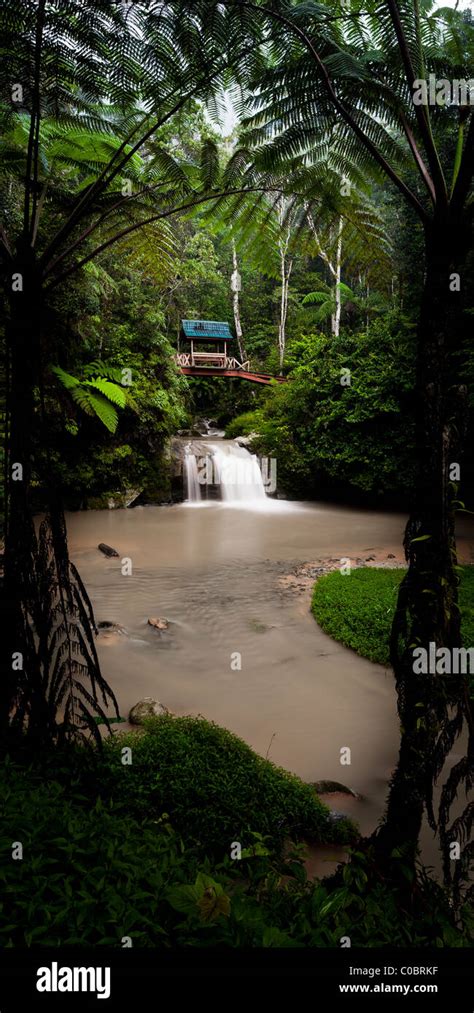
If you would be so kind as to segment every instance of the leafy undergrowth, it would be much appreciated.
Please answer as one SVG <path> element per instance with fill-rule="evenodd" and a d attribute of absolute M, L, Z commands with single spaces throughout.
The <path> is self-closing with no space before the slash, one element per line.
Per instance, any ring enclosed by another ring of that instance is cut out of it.
<path fill-rule="evenodd" d="M 472 944 L 472 912 L 465 910 L 457 928 L 442 889 L 422 874 L 412 894 L 415 904 L 407 912 L 394 890 L 389 890 L 372 866 L 370 856 L 356 851 L 338 881 L 309 882 L 298 846 L 283 859 L 272 853 L 270 844 L 257 834 L 249 835 L 251 843 L 239 860 L 209 858 L 203 849 L 186 847 L 166 819 L 135 818 L 125 806 L 84 795 L 83 762 L 88 777 L 91 765 L 78 755 L 75 769 L 45 779 L 45 770 L 6 762 L 0 772 L 0 802 L 3 816 L 0 838 L 0 947 L 85 945 L 123 946 L 130 936 L 135 947 L 212 946 L 253 947 L 340 946 L 341 936 L 350 936 L 352 946 L 467 946 Z M 23 845 L 23 858 L 13 858 L 12 842 Z"/>
<path fill-rule="evenodd" d="M 249 411 L 242 414 L 228 423 L 226 427 L 225 434 L 225 439 L 233 439 L 240 436 L 247 436 L 254 432 L 258 431 L 258 427 L 261 420 L 261 413 L 258 409 L 253 411 Z"/>
<path fill-rule="evenodd" d="M 336 640 L 372 661 L 389 666 L 389 636 L 400 582 L 405 573 L 405 569 L 388 569 L 363 567 L 343 576 L 338 570 L 322 576 L 315 585 L 312 602 L 312 612 L 322 629 Z M 462 567 L 459 595 L 462 623 L 463 642 L 466 647 L 474 646 L 474 566 Z"/>
<path fill-rule="evenodd" d="M 138 819 L 168 813 L 174 827 L 187 843 L 195 843 L 220 857 L 229 851 L 232 841 L 247 843 L 251 832 L 269 836 L 276 852 L 288 837 L 295 839 L 304 837 L 317 842 L 350 842 L 358 837 L 351 821 L 331 822 L 329 810 L 317 797 L 312 788 L 294 775 L 257 755 L 244 741 L 225 729 L 201 718 L 163 716 L 147 722 L 147 733 L 135 732 L 115 736 L 105 744 L 103 759 L 100 764 L 98 784 L 106 797 L 126 806 L 128 811 Z M 122 762 L 123 749 L 128 747 L 132 749 L 132 763 L 126 767 Z"/>

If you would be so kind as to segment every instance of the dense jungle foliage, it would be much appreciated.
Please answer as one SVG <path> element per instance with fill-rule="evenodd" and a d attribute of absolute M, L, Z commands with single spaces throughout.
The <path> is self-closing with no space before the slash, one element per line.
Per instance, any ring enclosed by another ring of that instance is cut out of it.
<path fill-rule="evenodd" d="M 173 220 L 173 227 L 164 231 L 152 224 L 118 241 L 49 298 L 47 326 L 55 365 L 77 378 L 95 362 L 112 371 L 131 370 L 125 408 L 119 411 L 115 432 L 105 430 L 97 411 L 86 411 L 49 369 L 44 390 L 37 389 L 37 416 L 46 404 L 48 432 L 38 425 L 36 455 L 36 504 L 39 509 L 45 500 L 42 475 L 51 466 L 69 508 L 100 507 L 138 490 L 144 502 L 166 502 L 171 498 L 168 437 L 191 426 L 195 415 L 212 418 L 231 436 L 256 432 L 255 451 L 277 457 L 279 491 L 290 497 L 353 496 L 406 504 L 414 483 L 414 436 L 415 330 L 424 267 L 421 229 L 399 196 L 377 183 L 369 186 L 368 202 L 378 228 L 366 233 L 344 221 L 338 250 L 333 215 L 325 209 L 319 222 L 309 215 L 280 222 L 278 208 L 272 215 L 237 218 L 232 234 L 224 214 L 213 214 L 199 207 Z M 182 317 L 227 320 L 235 332 L 232 295 L 233 247 L 240 276 L 239 308 L 244 350 L 253 370 L 288 376 L 289 383 L 267 389 L 244 381 L 182 377 L 174 364 Z M 181 159 L 191 173 L 208 144 L 223 169 L 240 136 L 226 137 L 202 104 L 192 100 L 150 143 L 150 157 L 176 159 L 167 169 L 177 175 Z M 55 139 L 53 124 L 43 126 L 46 150 L 64 159 L 69 183 L 80 181 L 98 143 L 92 134 L 78 139 L 92 148 L 81 153 L 74 138 Z M 60 190 L 52 192 L 41 217 L 40 232 L 45 242 L 54 232 L 62 198 Z M 288 283 L 282 364 L 278 347 L 282 309 L 282 265 L 287 267 Z M 12 220 L 19 215 L 20 186 L 8 170 L 8 203 Z M 24 128 L 22 118 L 4 143 L 14 167 Z M 340 321 L 335 329 L 334 257 L 338 256 Z M 474 355 L 466 343 L 465 365 L 466 379 L 474 372 Z M 465 291 L 472 290 L 474 267 L 470 260 Z M 472 486 L 472 464 L 466 461 L 466 481 Z"/>
<path fill-rule="evenodd" d="M 341 938 L 349 933 L 353 946 L 460 947 L 472 945 L 472 910 L 465 904 L 455 920 L 442 888 L 421 870 L 412 908 L 380 876 L 372 855 L 353 846 L 351 861 L 336 878 L 315 881 L 308 877 L 305 861 L 306 845 L 282 836 L 290 831 L 348 840 L 347 824 L 329 836 L 322 807 L 308 786 L 253 755 L 235 736 L 204 721 L 165 719 L 154 721 L 141 740 L 136 774 L 144 777 L 137 795 L 134 790 L 141 777 L 135 776 L 129 792 L 123 795 L 123 772 L 117 770 L 119 750 L 131 736 L 122 737 L 106 752 L 98 771 L 87 752 L 44 754 L 40 764 L 21 766 L 8 759 L 0 769 L 0 801 L 3 813 L 2 840 L 10 846 L 22 826 L 24 861 L 11 861 L 2 868 L 2 903 L 0 907 L 0 938 L 3 946 L 110 946 L 167 947 L 172 946 L 339 947 Z M 172 757 L 176 748 L 188 770 L 192 738 L 197 747 L 198 763 L 192 777 L 182 776 Z M 250 765 L 260 765 L 264 778 L 251 782 L 260 793 L 248 795 Z M 205 749 L 218 752 L 221 766 L 204 764 Z M 231 843 L 241 843 L 241 858 L 232 858 Z M 167 773 L 174 772 L 171 786 L 161 776 L 162 759 Z M 214 792 L 209 796 L 209 777 L 215 776 Z M 283 833 L 275 837 L 274 828 L 280 826 Z M 230 751 L 222 763 L 225 746 Z"/>
<path fill-rule="evenodd" d="M 405 505 L 414 483 L 414 422 L 413 405 L 416 313 L 420 271 L 413 271 L 413 242 L 407 250 L 403 243 L 405 210 L 391 200 L 392 224 L 386 231 L 392 254 L 383 251 L 381 275 L 375 262 L 370 285 L 353 264 L 341 270 L 347 292 L 342 306 L 340 334 L 333 334 L 330 305 L 305 303 L 308 293 L 327 288 L 328 268 L 309 245 L 308 237 L 298 238 L 290 282 L 283 372 L 290 382 L 265 388 L 238 380 L 187 378 L 178 373 L 174 360 L 182 317 L 228 320 L 233 328 L 231 280 L 232 253 L 228 238 L 197 213 L 177 223 L 167 255 L 154 247 L 153 233 L 122 241 L 95 264 L 91 264 L 52 301 L 49 324 L 54 339 L 56 363 L 76 378 L 96 361 L 117 374 L 130 369 L 132 379 L 114 432 L 107 431 L 96 412 L 86 413 L 50 371 L 45 395 L 48 417 L 48 435 L 38 429 L 36 503 L 39 509 L 45 497 L 41 477 L 47 458 L 70 509 L 104 507 L 111 501 L 120 504 L 128 492 L 141 493 L 141 502 L 166 502 L 171 498 L 168 437 L 188 429 L 197 415 L 212 418 L 229 436 L 256 434 L 253 450 L 277 458 L 279 491 L 291 498 L 348 497 Z M 240 312 L 246 352 L 253 369 L 274 374 L 279 372 L 277 340 L 282 289 L 276 264 L 243 239 L 238 263 L 241 277 Z M 186 129 L 196 149 L 210 131 L 223 159 L 225 146 L 203 114 L 194 111 L 179 121 L 180 142 Z M 466 373 L 474 372 L 474 355 L 466 348 Z M 387 198 L 375 188 L 374 199 L 384 208 Z M 470 481 L 471 462 L 465 462 Z M 42 393 L 37 391 L 38 413 Z"/>
<path fill-rule="evenodd" d="M 472 193 L 474 118 L 467 104 L 446 101 L 421 109 L 413 100 L 414 79 L 435 71 L 453 80 L 470 74 L 474 39 L 472 14 L 408 0 L 369 0 L 362 22 L 356 0 L 276 0 L 271 4 L 208 0 L 159 4 L 64 0 L 4 0 L 0 13 L 5 56 L 0 69 L 2 223 L 0 231 L 6 352 L 0 380 L 5 461 L 5 580 L 7 667 L 0 685 L 0 725 L 21 753 L 26 738 L 31 751 L 96 733 L 96 717 L 117 701 L 100 673 L 91 603 L 68 550 L 63 508 L 100 507 L 139 496 L 146 502 L 170 501 L 169 440 L 192 427 L 195 415 L 207 415 L 231 435 L 248 434 L 255 450 L 277 457 L 280 488 L 288 497 L 344 496 L 411 505 L 406 534 L 410 565 L 399 591 L 390 641 L 401 727 L 401 749 L 381 827 L 332 887 L 307 883 L 298 860 L 289 871 L 266 845 L 264 812 L 246 812 L 247 830 L 258 834 L 256 857 L 264 863 L 230 888 L 235 872 L 213 866 L 209 825 L 197 811 L 195 833 L 207 835 L 196 861 L 183 854 L 177 777 L 173 799 L 176 826 L 161 837 L 159 868 L 153 852 L 169 796 L 156 792 L 155 743 L 143 738 L 143 807 L 156 798 L 155 821 L 136 813 L 134 799 L 103 801 L 99 792 L 67 800 L 61 774 L 42 785 L 28 764 L 12 774 L 17 792 L 5 791 L 11 830 L 3 845 L 10 848 L 26 779 L 25 826 L 42 856 L 47 835 L 55 850 L 46 874 L 41 856 L 3 874 L 8 899 L 0 924 L 5 944 L 35 941 L 24 920 L 37 900 L 51 915 L 34 927 L 44 940 L 111 942 L 110 926 L 124 911 L 121 894 L 109 886 L 116 856 L 130 907 L 146 898 L 147 912 L 134 912 L 148 940 L 201 942 L 202 922 L 220 922 L 214 940 L 237 944 L 336 944 L 350 919 L 355 943 L 464 945 L 473 926 L 462 899 L 471 853 L 472 806 L 451 822 L 451 802 L 472 784 L 473 723 L 464 678 L 445 682 L 413 678 L 412 643 L 458 644 L 461 636 L 454 519 L 471 497 L 473 466 L 466 449 L 472 436 L 474 356 L 467 337 L 473 314 Z M 228 320 L 236 331 L 232 350 L 255 370 L 286 378 L 270 387 L 183 377 L 175 364 L 183 317 Z M 426 815 L 443 848 L 445 892 L 415 872 L 420 827 Z M 284 802 L 316 821 L 325 815 L 308 793 L 280 780 L 270 802 L 277 825 Z M 464 727 L 468 729 L 468 749 L 442 789 L 438 814 L 433 811 L 433 786 Z M 447 856 L 456 833 L 464 844 L 454 872 Z M 269 771 L 245 755 L 258 789 Z M 462 463 L 462 496 L 445 466 Z M 94 905 L 103 890 L 110 907 L 103 916 Z M 78 872 L 87 879 L 77 906 Z M 226 773 L 219 753 L 216 774 Z M 37 511 L 46 513 L 38 533 Z"/>

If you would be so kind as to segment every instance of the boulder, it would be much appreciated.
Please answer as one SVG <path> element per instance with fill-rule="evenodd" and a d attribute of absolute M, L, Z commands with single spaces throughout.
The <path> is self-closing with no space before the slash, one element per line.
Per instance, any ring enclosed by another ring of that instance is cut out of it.
<path fill-rule="evenodd" d="M 99 543 L 98 548 L 105 556 L 110 557 L 119 557 L 119 553 L 113 548 L 109 546 L 105 543 Z"/>
<path fill-rule="evenodd" d="M 209 420 L 197 417 L 193 423 L 193 428 L 198 431 L 200 431 L 201 435 L 206 436 L 209 428 Z"/>
<path fill-rule="evenodd" d="M 156 716 L 170 715 L 170 711 L 162 704 L 150 696 L 141 700 L 130 709 L 128 721 L 132 724 L 142 725 L 145 719 Z"/>
<path fill-rule="evenodd" d="M 329 811 L 329 819 L 331 823 L 339 823 L 348 819 L 347 814 L 334 810 Z"/>
<path fill-rule="evenodd" d="M 148 619 L 148 624 L 153 627 L 161 631 L 169 629 L 169 622 L 166 618 L 160 617 L 154 617 Z"/>
<path fill-rule="evenodd" d="M 125 635 L 128 631 L 122 625 L 114 622 L 108 621 L 100 621 L 97 625 L 98 630 L 105 633 L 110 632 L 115 632 L 120 633 Z"/>
<path fill-rule="evenodd" d="M 316 782 L 311 783 L 311 787 L 315 790 L 318 795 L 323 795 L 335 793 L 340 793 L 350 795 L 360 800 L 360 796 L 350 788 L 339 782 L 330 780 L 321 780 Z"/>
<path fill-rule="evenodd" d="M 128 631 L 120 624 L 108 621 L 100 621 L 97 625 L 100 642 L 103 647 L 107 646 L 108 647 L 117 645 L 123 638 L 128 636 Z"/>
<path fill-rule="evenodd" d="M 258 437 L 259 434 L 255 432 L 252 432 L 246 436 L 239 436 L 234 440 L 238 445 L 244 448 L 248 448 L 254 439 Z"/>
<path fill-rule="evenodd" d="M 135 488 L 131 489 L 127 489 L 123 495 L 124 502 L 124 506 L 127 508 L 132 507 L 141 495 L 143 490 Z"/>
<path fill-rule="evenodd" d="M 113 493 L 107 498 L 107 506 L 108 510 L 127 508 L 132 506 L 138 499 L 141 495 L 143 490 L 141 489 L 131 488 L 124 491 Z"/>

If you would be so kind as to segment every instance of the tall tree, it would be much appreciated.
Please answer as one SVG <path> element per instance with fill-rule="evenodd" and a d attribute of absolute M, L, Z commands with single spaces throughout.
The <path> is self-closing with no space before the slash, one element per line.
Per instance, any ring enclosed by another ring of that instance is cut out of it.
<path fill-rule="evenodd" d="M 235 240 L 233 238 L 231 243 L 232 249 L 232 258 L 233 270 L 231 278 L 231 288 L 233 295 L 233 305 L 234 323 L 241 364 L 245 361 L 246 357 L 243 340 L 243 333 L 241 319 L 239 294 L 241 289 L 241 277 L 239 270 L 237 252 Z"/>
<path fill-rule="evenodd" d="M 285 199 L 283 195 L 279 199 L 277 205 L 278 224 L 279 226 L 278 247 L 280 266 L 281 293 L 280 298 L 280 309 L 278 331 L 278 345 L 280 373 L 282 372 L 286 346 L 286 328 L 290 279 L 293 266 L 293 252 L 291 248 L 292 230 L 294 223 L 294 201 Z"/>
<path fill-rule="evenodd" d="M 13 726 L 38 741 L 58 734 L 57 717 L 62 708 L 64 734 L 98 733 L 93 711 L 117 702 L 101 676 L 94 641 L 95 625 L 87 593 L 68 555 L 66 530 L 60 500 L 51 475 L 46 517 L 38 538 L 33 517 L 31 496 L 36 434 L 47 444 L 47 421 L 43 395 L 45 370 L 51 358 L 50 303 L 59 286 L 127 235 L 185 212 L 219 194 L 215 186 L 219 169 L 217 151 L 211 141 L 203 143 L 200 164 L 190 163 L 187 172 L 160 141 L 160 133 L 196 94 L 206 96 L 213 81 L 218 82 L 234 57 L 238 63 L 245 51 L 238 39 L 222 44 L 223 17 L 201 24 L 177 5 L 101 3 L 96 0 L 26 0 L 21 4 L 7 0 L 0 10 L 0 26 L 4 56 L 0 70 L 1 122 L 5 134 L 4 167 L 13 191 L 0 232 L 0 250 L 8 311 L 6 340 L 5 569 L 4 592 L 7 620 L 6 671 L 0 687 L 0 719 L 3 728 Z M 163 247 L 171 237 L 163 224 Z"/>
<path fill-rule="evenodd" d="M 334 311 L 331 315 L 331 330 L 334 337 L 338 337 L 340 332 L 341 310 L 341 279 L 342 257 L 343 219 L 341 214 L 337 222 L 337 226 L 335 250 L 335 254 L 332 258 L 323 247 L 315 225 L 314 218 L 309 208 L 307 209 L 307 220 L 312 235 L 315 242 L 316 252 L 321 258 L 327 266 L 333 281 L 334 289 Z"/>

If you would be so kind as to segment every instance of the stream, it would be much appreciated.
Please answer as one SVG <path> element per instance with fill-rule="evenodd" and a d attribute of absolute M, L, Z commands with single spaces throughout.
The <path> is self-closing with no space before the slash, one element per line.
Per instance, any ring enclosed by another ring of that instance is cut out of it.
<path fill-rule="evenodd" d="M 385 561 L 389 553 L 400 554 L 405 518 L 397 514 L 315 503 L 299 503 L 271 499 L 254 491 L 255 472 L 245 497 L 239 487 L 218 501 L 196 499 L 182 504 L 68 514 L 70 553 L 89 591 L 98 620 L 122 624 L 127 634 L 99 637 L 98 649 L 104 675 L 115 691 L 123 717 L 140 698 L 153 696 L 177 715 L 200 714 L 237 734 L 259 753 L 310 782 L 326 779 L 342 782 L 361 795 L 363 800 L 340 794 L 329 803 L 331 807 L 355 816 L 363 833 L 371 832 L 382 815 L 389 778 L 398 757 L 399 736 L 393 673 L 358 656 L 322 633 L 309 610 L 311 580 L 301 586 L 292 574 L 306 561 L 375 556 Z M 146 623 L 151 616 L 168 618 L 170 629 L 161 634 Z M 116 547 L 120 558 L 105 558 L 96 548 L 100 541 Z M 230 441 L 213 441 L 220 457 L 233 456 Z M 351 765 L 340 765 L 340 749 L 351 747 Z M 132 574 L 122 575 L 121 558 L 131 559 Z M 426 859 L 432 863 L 431 835 L 425 833 Z M 240 670 L 235 668 L 235 651 L 242 657 Z M 315 857 L 315 871 L 320 871 L 321 854 Z"/>

